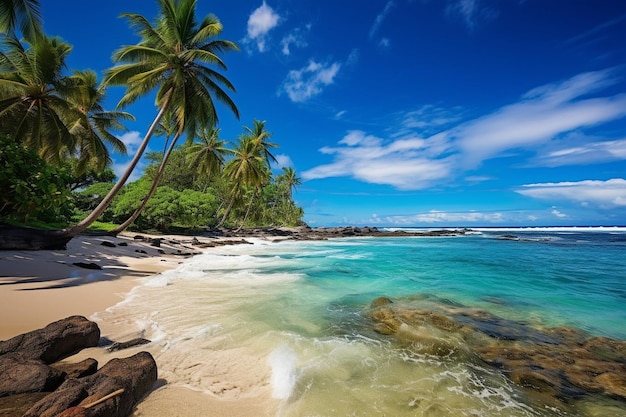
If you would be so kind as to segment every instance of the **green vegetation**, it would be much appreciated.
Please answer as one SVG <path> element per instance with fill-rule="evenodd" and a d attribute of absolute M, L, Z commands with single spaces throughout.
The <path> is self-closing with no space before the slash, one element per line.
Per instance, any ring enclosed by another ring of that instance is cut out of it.
<path fill-rule="evenodd" d="M 278 145 L 268 141 L 271 135 L 265 128 L 265 122 L 255 120 L 230 148 L 220 136 L 215 101 L 221 102 L 238 118 L 238 109 L 226 91 L 235 92 L 234 86 L 218 70 L 227 70 L 220 54 L 239 49 L 234 42 L 217 39 L 223 28 L 216 16 L 210 15 L 198 20 L 195 12 L 197 0 L 156 0 L 160 12 L 152 23 L 139 14 L 123 14 L 140 38 L 138 45 L 124 46 L 113 54 L 116 65 L 106 71 L 101 84 L 93 71 L 68 70 L 65 61 L 73 48 L 60 38 L 47 36 L 42 28 L 38 0 L 0 0 L 1 29 L 0 68 L 0 221 L 32 225 L 55 224 L 65 228 L 60 231 L 68 240 L 100 219 L 97 229 L 118 232 L 133 224 L 137 227 L 164 230 L 179 227 L 193 228 L 222 225 L 238 227 L 300 224 L 303 212 L 292 200 L 292 190 L 301 183 L 291 167 L 275 178 L 269 164 L 276 161 L 270 150 Z M 114 184 L 110 152 L 125 153 L 125 146 L 113 133 L 124 130 L 123 122 L 134 119 L 131 114 L 120 110 L 106 111 L 103 106 L 108 86 L 123 86 L 127 90 L 117 106 L 122 109 L 155 90 L 157 113 L 129 167 Z M 166 137 L 165 152 L 148 154 L 150 164 L 138 181 L 125 185 L 154 134 Z M 182 145 L 176 145 L 181 136 L 186 139 Z"/>

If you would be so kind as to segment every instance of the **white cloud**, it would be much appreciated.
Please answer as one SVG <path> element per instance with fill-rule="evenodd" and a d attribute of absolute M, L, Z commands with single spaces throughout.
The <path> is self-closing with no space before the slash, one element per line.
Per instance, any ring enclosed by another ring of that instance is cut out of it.
<path fill-rule="evenodd" d="M 288 155 L 282 154 L 280 154 L 275 156 L 275 157 L 277 161 L 278 162 L 272 163 L 272 168 L 276 168 L 280 169 L 284 167 L 292 167 L 293 163 L 291 159 Z"/>
<path fill-rule="evenodd" d="M 332 156 L 332 162 L 304 171 L 303 176 L 309 179 L 346 176 L 370 183 L 385 184 L 401 189 L 420 189 L 449 182 L 480 165 L 483 161 L 510 153 L 515 150 L 540 151 L 531 164 L 546 166 L 601 162 L 626 159 L 626 138 L 599 140 L 584 134 L 586 128 L 626 117 L 626 94 L 603 97 L 589 97 L 595 92 L 616 82 L 611 70 L 580 74 L 563 82 L 550 84 L 536 88 L 523 95 L 519 102 L 504 106 L 489 114 L 464 122 L 459 122 L 466 111 L 457 107 L 449 110 L 431 105 L 400 115 L 388 132 L 386 139 L 361 131 L 350 131 L 333 146 L 322 147 L 319 152 Z M 293 99 L 309 97 L 307 85 L 301 73 L 291 81 L 299 81 L 292 88 Z M 468 180 L 477 182 L 485 179 L 481 174 L 472 172 Z"/>
<path fill-rule="evenodd" d="M 134 181 L 138 180 L 141 176 L 146 166 L 141 160 L 135 167 L 135 168 L 126 182 L 127 184 Z M 112 168 L 115 173 L 117 178 L 121 177 L 130 164 L 130 160 L 123 163 L 117 163 L 113 164 Z"/>
<path fill-rule="evenodd" d="M 279 24 L 280 17 L 264 0 L 262 5 L 255 9 L 249 17 L 247 25 L 247 36 L 244 40 L 244 42 L 255 42 L 260 53 L 266 51 L 266 44 L 268 33 Z"/>
<path fill-rule="evenodd" d="M 485 224 L 502 224 L 505 220 L 503 214 L 498 212 L 490 213 L 472 211 L 462 212 L 449 212 L 434 210 L 429 211 L 429 212 L 406 216 L 373 216 L 365 222 L 371 224 L 395 225 L 399 227 L 404 226 L 409 226 L 417 224 L 439 224 L 446 225 L 479 223 L 480 225 Z"/>
<path fill-rule="evenodd" d="M 535 147 L 551 140 L 560 135 L 580 128 L 592 126 L 626 116 L 626 93 L 609 97 L 588 98 L 575 100 L 613 82 L 608 70 L 581 74 L 566 81 L 537 88 L 524 95 L 520 102 L 506 106 L 491 114 L 459 126 L 450 132 L 455 137 L 457 145 L 468 167 L 474 167 L 484 160 L 496 156 L 506 150 Z"/>
<path fill-rule="evenodd" d="M 285 55 L 290 55 L 291 51 L 291 46 L 300 47 L 300 48 L 305 47 L 309 44 L 306 41 L 303 29 L 297 28 L 288 34 L 281 40 L 282 52 Z M 307 32 L 310 28 L 310 25 L 306 26 Z"/>
<path fill-rule="evenodd" d="M 569 217 L 565 214 L 561 212 L 555 208 L 553 208 L 551 212 L 551 214 L 560 219 L 566 218 Z"/>
<path fill-rule="evenodd" d="M 321 64 L 311 60 L 307 66 L 301 69 L 289 71 L 286 79 L 283 83 L 282 88 L 293 102 L 303 102 L 321 93 L 326 86 L 333 84 L 335 78 L 338 72 L 341 67 L 341 63 Z"/>
<path fill-rule="evenodd" d="M 432 105 L 425 105 L 418 109 L 407 112 L 402 115 L 402 120 L 401 124 L 402 128 L 401 132 L 418 132 L 423 135 L 431 135 L 450 127 L 454 124 L 460 122 L 460 113 L 463 111 L 459 108 L 455 108 L 451 110 Z"/>
<path fill-rule="evenodd" d="M 143 139 L 140 132 L 136 131 L 130 131 L 126 132 L 117 138 L 122 141 L 126 146 L 128 154 L 134 154 L 139 146 Z"/>
<path fill-rule="evenodd" d="M 616 178 L 604 181 L 594 180 L 587 180 L 576 182 L 542 183 L 522 185 L 522 188 L 515 190 L 520 194 L 534 198 L 551 201 L 556 201 L 563 200 L 576 202 L 583 205 L 594 205 L 604 209 L 619 207 L 626 207 L 626 179 Z"/>
<path fill-rule="evenodd" d="M 626 160 L 626 138 L 615 140 L 606 140 L 596 137 L 590 137 L 576 131 L 575 133 L 568 135 L 562 140 L 556 141 L 548 145 L 544 151 L 543 149 L 532 162 L 532 165 L 552 167 L 568 165 L 585 165 L 618 160 Z"/>
<path fill-rule="evenodd" d="M 388 38 L 384 37 L 379 41 L 378 45 L 383 48 L 388 48 L 390 45 L 390 41 Z"/>
<path fill-rule="evenodd" d="M 330 164 L 318 166 L 302 173 L 303 179 L 315 179 L 344 176 L 349 176 L 370 183 L 391 185 L 399 189 L 421 189 L 447 178 L 454 164 L 452 158 L 430 159 L 426 152 L 429 146 L 429 142 L 418 138 L 400 140 L 386 144 L 379 138 L 361 131 L 351 131 L 342 139 L 338 143 L 338 147 L 323 147 L 320 152 L 334 156 L 335 161 Z"/>
<path fill-rule="evenodd" d="M 391 9 L 394 5 L 393 1 L 388 1 L 385 6 L 384 10 L 379 14 L 377 15 L 375 20 L 374 23 L 370 29 L 369 36 L 371 38 L 373 38 L 376 34 L 385 18 L 387 16 Z"/>
<path fill-rule="evenodd" d="M 338 120 L 342 118 L 347 112 L 348 111 L 343 110 L 338 112 L 337 112 L 334 117 L 334 119 Z"/>

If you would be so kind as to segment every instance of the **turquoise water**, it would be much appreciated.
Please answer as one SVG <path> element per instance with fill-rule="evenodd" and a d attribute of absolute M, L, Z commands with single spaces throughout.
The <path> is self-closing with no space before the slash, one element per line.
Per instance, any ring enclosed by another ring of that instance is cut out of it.
<path fill-rule="evenodd" d="M 449 307 L 485 310 L 498 316 L 535 327 L 570 326 L 595 335 L 626 340 L 626 230 L 596 231 L 559 231 L 551 230 L 484 231 L 463 237 L 352 238 L 302 242 L 266 242 L 212 249 L 185 262 L 181 267 L 149 279 L 130 294 L 126 301 L 102 314 L 102 320 L 133 327 L 152 340 L 162 376 L 171 384 L 180 384 L 230 399 L 260 395 L 267 389 L 278 402 L 277 416 L 626 416 L 624 404 L 616 401 L 580 400 L 574 409 L 562 410 L 533 403 L 504 374 L 477 362 L 458 357 L 436 357 L 374 332 L 364 313 L 373 299 L 382 296 L 423 309 Z M 504 234 L 516 234 L 515 240 L 501 239 Z"/>

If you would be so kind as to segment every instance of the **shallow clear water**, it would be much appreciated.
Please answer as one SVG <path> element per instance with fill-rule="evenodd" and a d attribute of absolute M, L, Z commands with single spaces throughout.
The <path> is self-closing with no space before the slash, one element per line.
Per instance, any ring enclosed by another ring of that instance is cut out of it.
<path fill-rule="evenodd" d="M 529 405 L 524 393 L 499 372 L 463 355 L 433 356 L 374 332 L 364 312 L 375 297 L 386 296 L 425 309 L 446 306 L 480 308 L 499 316 L 539 327 L 567 325 L 593 334 L 626 340 L 626 231 L 594 232 L 539 230 L 507 232 L 488 230 L 476 235 L 445 238 L 358 238 L 308 242 L 267 242 L 210 249 L 207 253 L 191 258 L 179 268 L 151 278 L 131 292 L 128 299 L 101 315 L 103 320 L 137 330 L 155 342 L 161 376 L 170 383 L 181 384 L 228 398 L 257 395 L 265 390 L 281 401 L 278 416 L 499 416 L 624 415 L 626 409 L 616 402 L 581 401 L 573 412 Z M 516 234 L 517 240 L 499 239 L 504 234 Z"/>

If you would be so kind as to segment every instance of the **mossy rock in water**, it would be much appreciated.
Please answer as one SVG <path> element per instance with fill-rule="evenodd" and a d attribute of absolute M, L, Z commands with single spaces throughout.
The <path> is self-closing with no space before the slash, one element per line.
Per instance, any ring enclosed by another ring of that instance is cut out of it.
<path fill-rule="evenodd" d="M 369 315 L 375 322 L 374 326 L 374 330 L 379 333 L 386 335 L 391 335 L 396 333 L 399 329 L 403 322 L 399 320 L 392 309 L 383 307 L 373 310 Z"/>
<path fill-rule="evenodd" d="M 370 307 L 372 309 L 388 305 L 394 303 L 391 299 L 387 297 L 382 296 L 375 299 L 371 302 Z"/>

